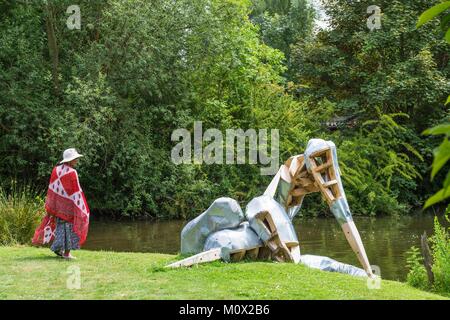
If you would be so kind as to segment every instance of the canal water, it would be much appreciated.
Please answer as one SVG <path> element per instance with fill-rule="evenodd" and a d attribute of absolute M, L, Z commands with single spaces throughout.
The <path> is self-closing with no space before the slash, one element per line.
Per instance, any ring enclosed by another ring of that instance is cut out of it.
<path fill-rule="evenodd" d="M 382 278 L 387 279 L 405 281 L 407 272 L 405 252 L 412 246 L 420 247 L 420 236 L 425 230 L 429 236 L 433 231 L 433 215 L 416 214 L 407 216 L 370 218 L 364 217 L 353 217 L 360 233 L 368 255 L 370 263 L 380 267 Z M 156 222 L 142 221 L 115 221 L 93 220 L 90 225 L 89 235 L 84 248 L 91 250 L 106 250 L 132 252 L 146 252 L 176 254 L 180 249 L 180 233 L 186 221 L 160 221 Z M 334 218 L 304 218 L 295 220 L 294 223 L 300 243 L 301 253 L 327 256 L 342 262 L 359 266 L 357 259 L 347 242 L 344 235 Z M 443 224 L 443 216 L 438 219 Z"/>

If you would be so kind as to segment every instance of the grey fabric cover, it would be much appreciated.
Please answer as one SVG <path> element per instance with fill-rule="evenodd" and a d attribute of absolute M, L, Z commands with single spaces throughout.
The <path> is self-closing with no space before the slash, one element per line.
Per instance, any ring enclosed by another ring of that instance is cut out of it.
<path fill-rule="evenodd" d="M 261 224 L 259 220 L 255 219 L 256 214 L 262 211 L 269 211 L 277 228 L 278 234 L 282 242 L 294 242 L 298 243 L 298 239 L 292 223 L 284 208 L 275 200 L 269 196 L 263 195 L 255 198 L 250 201 L 246 208 L 246 215 L 251 227 L 263 241 L 267 241 L 269 238 L 269 234 L 265 231 L 266 229 Z"/>
<path fill-rule="evenodd" d="M 275 195 L 273 198 L 283 207 L 286 205 L 291 187 L 291 183 L 286 181 L 282 178 L 281 177 L 278 183 Z"/>
<path fill-rule="evenodd" d="M 347 264 L 339 262 L 328 257 L 312 255 L 301 255 L 300 263 L 312 268 L 323 270 L 323 271 L 336 272 L 352 275 L 352 276 L 367 277 L 366 273 L 363 269 Z"/>
<path fill-rule="evenodd" d="M 229 252 L 233 250 L 248 249 L 258 247 L 263 245 L 263 243 L 254 231 L 250 227 L 248 222 L 243 222 L 238 228 L 234 229 L 228 229 L 215 232 L 208 236 L 204 246 L 203 251 L 207 251 L 216 248 L 226 248 L 230 250 L 222 250 L 222 258 L 226 261 L 230 260 Z M 228 251 L 228 255 L 224 253 Z"/>
<path fill-rule="evenodd" d="M 293 206 L 289 208 L 288 209 L 287 213 L 291 221 L 292 221 L 297 214 L 300 210 L 302 206 L 304 198 L 303 197 L 301 201 L 297 206 Z"/>
<path fill-rule="evenodd" d="M 340 225 L 350 221 L 353 221 L 352 215 L 349 209 L 348 203 L 346 199 L 347 198 L 340 198 L 335 201 L 334 201 L 330 207 L 331 212 L 332 212 L 339 224 Z"/>
<path fill-rule="evenodd" d="M 197 217 L 189 222 L 183 229 L 181 233 L 181 254 L 195 254 L 203 251 L 204 245 L 207 237 L 214 232 L 225 229 L 232 229 L 238 227 L 244 219 L 244 215 L 241 208 L 236 200 L 229 198 L 223 197 L 215 200 L 207 210 Z"/>

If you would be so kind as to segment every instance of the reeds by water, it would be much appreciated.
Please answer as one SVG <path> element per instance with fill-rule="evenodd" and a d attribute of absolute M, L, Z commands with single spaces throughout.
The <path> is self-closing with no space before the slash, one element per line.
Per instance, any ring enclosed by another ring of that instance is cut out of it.
<path fill-rule="evenodd" d="M 8 189 L 0 187 L 0 245 L 23 244 L 30 244 L 33 236 L 35 228 L 37 227 L 41 219 L 45 214 L 43 193 L 28 185 L 18 185 L 14 181 Z"/>

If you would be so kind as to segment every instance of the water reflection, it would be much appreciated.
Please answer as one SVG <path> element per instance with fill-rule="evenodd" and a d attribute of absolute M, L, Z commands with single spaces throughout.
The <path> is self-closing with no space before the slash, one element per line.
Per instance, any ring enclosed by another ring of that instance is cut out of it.
<path fill-rule="evenodd" d="M 381 268 L 382 278 L 405 281 L 406 276 L 405 259 L 405 252 L 413 245 L 420 246 L 420 236 L 425 230 L 428 235 L 432 234 L 434 216 L 417 214 L 409 216 L 373 218 L 355 217 L 355 222 L 360 232 L 371 264 L 377 265 Z M 180 248 L 180 232 L 185 223 L 184 221 L 166 221 L 152 222 L 144 221 L 122 222 L 93 220 L 91 224 L 88 239 L 83 248 L 93 250 L 101 250 L 166 253 L 173 254 L 178 252 Z M 353 264 L 359 266 L 357 259 L 353 253 L 336 221 L 331 218 L 315 218 L 311 219 L 295 219 L 295 226 L 299 239 L 302 254 L 312 254 L 328 256 L 342 262 Z M 439 219 L 442 224 L 444 219 Z"/>

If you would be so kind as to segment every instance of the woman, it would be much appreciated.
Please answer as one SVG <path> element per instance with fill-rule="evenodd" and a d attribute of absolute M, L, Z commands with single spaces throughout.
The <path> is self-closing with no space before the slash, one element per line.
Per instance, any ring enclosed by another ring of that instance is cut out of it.
<path fill-rule="evenodd" d="M 64 151 L 63 155 L 63 159 L 53 170 L 51 176 L 46 198 L 45 207 L 47 214 L 44 218 L 41 224 L 36 230 L 33 239 L 33 244 L 46 244 L 52 241 L 51 250 L 57 255 L 67 259 L 75 259 L 69 251 L 79 249 L 86 239 L 88 230 L 90 211 L 83 192 L 79 183 L 77 172 L 74 168 L 78 162 L 78 158 L 83 157 L 73 147 Z"/>

